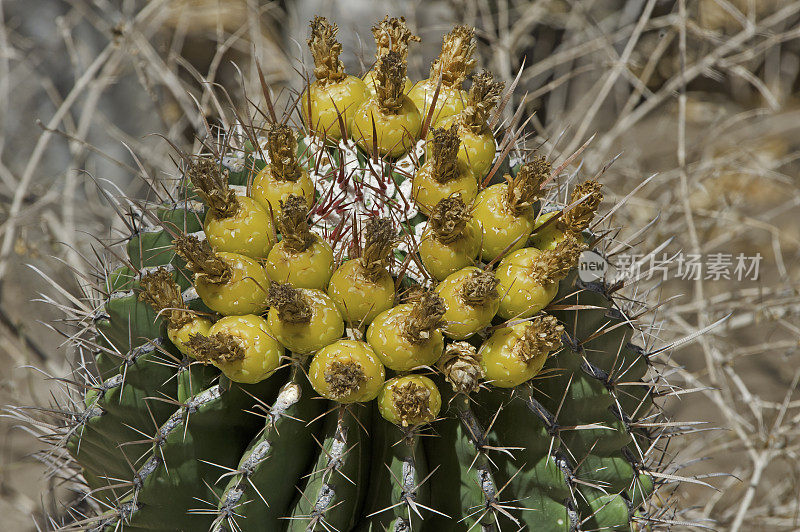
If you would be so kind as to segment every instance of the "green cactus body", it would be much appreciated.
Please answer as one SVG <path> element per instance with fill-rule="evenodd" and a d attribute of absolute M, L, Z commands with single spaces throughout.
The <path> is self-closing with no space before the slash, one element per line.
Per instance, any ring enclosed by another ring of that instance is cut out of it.
<path fill-rule="evenodd" d="M 607 284 L 580 282 L 574 266 L 587 238 L 569 232 L 538 255 L 530 281 L 558 285 L 558 294 L 543 311 L 526 320 L 487 315 L 488 326 L 469 332 L 464 342 L 446 338 L 442 359 L 429 365 L 387 372 L 386 379 L 411 374 L 428 376 L 441 394 L 441 410 L 427 411 L 431 389 L 411 384 L 390 390 L 396 425 L 383 418 L 374 402 L 345 404 L 344 397 L 356 397 L 369 378 L 357 359 L 340 358 L 312 377 L 325 381 L 328 399 L 319 398 L 308 378 L 312 353 L 286 353 L 280 369 L 256 385 L 232 382 L 211 364 L 244 356 L 247 338 L 224 334 L 192 335 L 183 354 L 170 343 L 165 330 L 200 317 L 213 322 L 223 317 L 209 310 L 195 290 L 197 280 L 222 286 L 230 277 L 224 262 L 202 238 L 203 205 L 194 200 L 159 204 L 138 214 L 138 229 L 126 242 L 127 259 L 104 279 L 97 293 L 109 294 L 93 319 L 93 368 L 77 371 L 90 384 L 60 439 L 99 506 L 83 528 L 102 531 L 321 531 L 394 532 L 635 530 L 635 521 L 647 521 L 651 496 L 658 487 L 655 460 L 647 452 L 654 436 L 636 421 L 655 414 L 648 353 L 632 343 L 636 329 Z M 392 337 L 417 346 L 448 329 L 443 299 L 436 294 L 437 282 L 425 272 L 412 236 L 420 236 L 427 221 L 411 198 L 411 179 L 425 158 L 406 155 L 372 163 L 348 140 L 335 144 L 297 131 L 295 160 L 316 180 L 317 203 L 308 224 L 334 248 L 339 265 L 356 261 L 366 277 L 391 273 L 398 305 L 408 295 L 414 303 Z M 497 387 L 481 373 L 480 348 L 496 329 L 513 325 L 520 339 L 510 350 L 525 364 L 545 364 L 534 378 L 510 389 Z M 299 330 L 310 326 L 312 313 L 300 291 L 270 284 L 270 317 Z M 246 185 L 265 164 L 269 154 L 249 140 L 237 145 L 244 155 L 217 162 L 231 185 Z M 493 272 L 499 261 L 476 264 L 476 275 L 459 290 L 459 299 L 474 305 L 500 298 Z M 335 29 L 322 19 L 314 19 L 315 57 L 335 52 Z M 363 339 L 368 323 L 350 323 L 345 333 L 313 329 L 321 337 Z M 534 198 L 528 190 L 524 199 L 537 212 L 554 206 L 544 192 Z M 167 292 L 148 292 L 153 272 L 160 272 Z M 180 235 L 198 235 L 194 249 L 172 245 Z M 258 138 L 254 131 L 251 138 L 280 152 L 279 138 Z M 330 189 L 352 196 L 337 211 Z M 324 72 L 335 81 L 340 72 L 332 60 Z M 433 420 L 413 427 L 405 419 Z M 274 171 L 294 172 L 273 162 Z M 447 177 L 449 170 L 443 164 L 437 175 Z M 471 39 L 469 30 L 451 34 Z M 466 40 L 458 52 L 470 55 Z M 405 237 L 396 236 L 398 219 Z"/>

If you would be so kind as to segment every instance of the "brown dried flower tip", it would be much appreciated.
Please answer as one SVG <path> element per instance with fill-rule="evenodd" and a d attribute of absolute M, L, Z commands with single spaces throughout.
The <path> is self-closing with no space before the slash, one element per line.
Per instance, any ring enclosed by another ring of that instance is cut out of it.
<path fill-rule="evenodd" d="M 395 114 L 402 108 L 406 75 L 406 63 L 397 52 L 389 52 L 380 58 L 377 68 L 376 76 L 376 96 L 381 110 L 387 113 Z"/>
<path fill-rule="evenodd" d="M 542 251 L 536 258 L 529 275 L 538 283 L 543 286 L 563 279 L 577 264 L 581 253 L 586 247 L 574 234 L 568 233 L 563 240 L 558 243 L 554 249 Z"/>
<path fill-rule="evenodd" d="M 461 115 L 461 123 L 472 130 L 477 133 L 482 133 L 488 129 L 488 123 L 490 114 L 499 101 L 502 92 L 505 86 L 504 82 L 500 81 L 494 81 L 493 75 L 487 71 L 483 71 L 472 76 L 472 85 L 469 92 L 465 108 Z"/>
<path fill-rule="evenodd" d="M 564 328 L 555 317 L 548 315 L 541 315 L 533 318 L 525 330 L 522 337 L 514 346 L 513 351 L 514 355 L 528 364 L 542 354 L 553 352 L 561 348 L 562 344 L 561 338 L 564 331 Z"/>
<path fill-rule="evenodd" d="M 440 200 L 432 211 L 428 223 L 432 233 L 435 239 L 442 243 L 451 243 L 459 239 L 462 235 L 467 223 L 470 218 L 470 213 L 460 194 L 459 194 Z"/>
<path fill-rule="evenodd" d="M 285 202 L 281 201 L 281 212 L 277 219 L 277 223 L 283 239 L 284 245 L 290 250 L 298 253 L 307 250 L 314 242 L 317 238 L 309 229 L 307 218 L 308 216 L 308 207 L 305 199 L 299 195 L 291 194 Z"/>
<path fill-rule="evenodd" d="M 506 196 L 506 203 L 509 209 L 516 215 L 521 215 L 525 210 L 529 209 L 536 200 L 540 197 L 542 184 L 549 178 L 552 169 L 550 163 L 543 157 L 538 157 L 522 165 L 515 176 L 505 175 L 508 186 Z"/>
<path fill-rule="evenodd" d="M 483 369 L 480 363 L 480 358 L 476 351 L 475 347 L 467 342 L 459 341 L 448 345 L 437 365 L 447 381 L 451 384 L 456 393 L 468 394 L 478 390 L 480 382 L 484 377 Z"/>
<path fill-rule="evenodd" d="M 363 269 L 368 279 L 374 279 L 381 275 L 381 272 L 388 266 L 390 255 L 395 245 L 396 237 L 396 232 L 390 219 L 383 218 L 373 218 L 368 221 L 364 229 L 364 247 L 360 261 Z"/>
<path fill-rule="evenodd" d="M 276 123 L 270 126 L 268 133 L 267 144 L 270 161 L 270 167 L 273 177 L 280 180 L 296 181 L 301 176 L 301 169 L 297 159 L 297 142 L 293 131 L 288 125 Z"/>
<path fill-rule="evenodd" d="M 232 275 L 231 268 L 223 260 L 218 257 L 206 240 L 200 241 L 196 236 L 181 234 L 173 242 L 176 252 L 187 264 L 187 268 L 195 274 L 196 279 L 201 279 L 212 284 L 223 284 L 229 281 Z"/>
<path fill-rule="evenodd" d="M 193 321 L 193 316 L 182 299 L 180 288 L 173 278 L 172 274 L 164 268 L 160 268 L 140 278 L 139 300 L 146 302 L 157 312 L 162 314 L 171 326 L 178 328 Z"/>
<path fill-rule="evenodd" d="M 458 135 L 458 126 L 454 124 L 449 128 L 432 128 L 431 151 L 431 156 L 433 163 L 432 176 L 438 183 L 445 183 L 457 177 L 458 173 L 457 162 L 457 156 L 460 144 L 460 139 Z"/>
<path fill-rule="evenodd" d="M 601 192 L 602 185 L 596 181 L 592 180 L 588 180 L 575 188 L 570 198 L 570 204 L 573 204 L 583 198 L 585 199 L 563 214 L 561 222 L 566 226 L 568 230 L 578 233 L 586 229 L 594 217 L 596 211 L 603 199 L 603 195 Z"/>
<path fill-rule="evenodd" d="M 411 42 L 418 42 L 421 40 L 419 36 L 414 35 L 408 28 L 403 17 L 398 18 L 394 17 L 390 18 L 387 14 L 382 21 L 372 27 L 372 31 L 376 44 L 376 58 L 380 59 L 384 55 L 389 52 L 394 52 L 398 53 L 403 61 L 407 61 L 408 51 L 408 44 Z"/>
<path fill-rule="evenodd" d="M 426 386 L 420 385 L 414 382 L 408 382 L 404 384 L 392 387 L 392 400 L 399 416 L 402 426 L 405 427 L 417 425 L 431 421 L 433 414 L 430 409 L 430 403 L 431 391 Z"/>
<path fill-rule="evenodd" d="M 425 291 L 414 304 L 403 324 L 403 334 L 406 339 L 413 344 L 421 344 L 430 339 L 433 332 L 435 330 L 443 325 L 443 319 L 446 309 L 443 298 L 433 291 Z"/>
<path fill-rule="evenodd" d="M 220 218 L 228 218 L 233 216 L 239 211 L 240 205 L 235 193 L 229 186 L 227 176 L 227 171 L 223 172 L 215 161 L 206 157 L 202 157 L 189 164 L 187 174 L 195 190 L 203 199 L 210 209 Z"/>
<path fill-rule="evenodd" d="M 474 271 L 464 282 L 459 291 L 460 299 L 469 305 L 474 306 L 481 306 L 499 297 L 497 289 L 499 282 L 492 271 Z"/>
<path fill-rule="evenodd" d="M 278 318 L 282 321 L 288 323 L 306 323 L 310 322 L 312 315 L 312 310 L 306 298 L 300 290 L 293 287 L 289 284 L 281 284 L 274 282 L 270 284 L 268 292 L 268 302 L 270 306 L 278 310 Z"/>
<path fill-rule="evenodd" d="M 363 384 L 367 381 L 366 375 L 361 365 L 353 361 L 343 362 L 337 361 L 333 361 L 324 374 L 324 380 L 328 384 L 331 396 L 335 399 L 339 399 L 344 398 L 358 391 Z"/>
<path fill-rule="evenodd" d="M 444 37 L 440 57 L 432 63 L 429 79 L 436 82 L 441 74 L 443 86 L 460 88 L 467 75 L 474 69 L 476 61 L 473 56 L 475 51 L 474 28 L 464 25 L 458 25 Z"/>
<path fill-rule="evenodd" d="M 207 336 L 196 334 L 191 335 L 189 340 L 187 346 L 193 354 L 195 359 L 207 363 L 224 363 L 244 359 L 245 357 L 245 349 L 242 345 L 240 340 L 233 336 L 224 332 L 220 332 L 213 335 Z"/>
<path fill-rule="evenodd" d="M 311 37 L 307 41 L 315 64 L 314 75 L 320 83 L 324 85 L 342 81 L 346 76 L 343 64 L 339 58 L 343 46 L 335 39 L 339 27 L 335 24 L 331 24 L 325 17 L 315 16 L 310 23 Z"/>

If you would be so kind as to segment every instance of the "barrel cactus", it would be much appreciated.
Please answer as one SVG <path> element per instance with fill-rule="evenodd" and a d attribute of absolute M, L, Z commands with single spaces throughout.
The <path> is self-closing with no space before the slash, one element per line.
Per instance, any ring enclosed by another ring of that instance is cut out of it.
<path fill-rule="evenodd" d="M 563 185 L 564 164 L 556 167 L 498 124 L 508 91 L 487 72 L 474 73 L 474 29 L 461 26 L 448 33 L 427 80 L 412 84 L 406 76 L 407 47 L 417 39 L 400 19 L 385 18 L 374 26 L 378 58 L 364 79 L 344 72 L 336 25 L 318 16 L 311 24 L 309 44 L 315 62 L 312 77 L 286 117 L 277 115 L 268 97 L 263 128 L 240 124 L 201 154 L 180 154 L 180 183 L 158 200 L 133 209 L 133 231 L 97 289 L 103 301 L 78 345 L 88 360 L 71 379 L 82 392 L 81 408 L 67 415 L 55 448 L 77 466 L 91 512 L 68 527 L 90 530 L 177 531 L 637 530 L 658 524 L 653 496 L 661 479 L 659 413 L 654 406 L 648 352 L 631 342 L 636 328 L 628 302 L 613 297 L 621 286 L 580 279 L 576 266 L 583 251 L 603 249 L 604 236 L 592 228 L 603 193 L 595 180 Z"/>

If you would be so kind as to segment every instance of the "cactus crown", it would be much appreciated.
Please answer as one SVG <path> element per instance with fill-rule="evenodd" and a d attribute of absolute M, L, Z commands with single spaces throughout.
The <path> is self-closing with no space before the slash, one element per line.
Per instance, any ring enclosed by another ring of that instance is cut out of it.
<path fill-rule="evenodd" d="M 595 180 L 589 180 L 574 188 L 570 198 L 570 204 L 574 204 L 583 198 L 585 198 L 563 214 L 562 223 L 572 232 L 579 233 L 587 228 L 594 217 L 596 211 L 603 199 L 603 195 L 601 192 L 602 185 Z"/>
<path fill-rule="evenodd" d="M 285 202 L 281 202 L 281 212 L 276 221 L 282 236 L 284 244 L 290 250 L 298 253 L 307 250 L 314 242 L 317 238 L 309 229 L 307 217 L 308 217 L 308 208 L 305 198 L 292 193 Z"/>
<path fill-rule="evenodd" d="M 531 363 L 538 357 L 544 353 L 549 353 L 558 350 L 562 346 L 561 337 L 564 331 L 564 327 L 559 323 L 555 317 L 547 315 L 539 315 L 532 319 L 524 331 L 523 335 L 514 346 L 513 351 L 514 355 L 526 363 Z"/>
<path fill-rule="evenodd" d="M 497 289 L 499 282 L 493 272 L 489 271 L 473 271 L 460 287 L 459 294 L 461 299 L 470 306 L 481 306 L 499 297 Z"/>
<path fill-rule="evenodd" d="M 294 288 L 289 283 L 282 284 L 274 282 L 270 284 L 268 292 L 268 302 L 270 306 L 277 309 L 278 317 L 281 321 L 288 323 L 307 323 L 311 320 L 312 314 L 311 306 L 301 290 Z"/>
<path fill-rule="evenodd" d="M 433 162 L 432 173 L 432 177 L 439 183 L 445 183 L 457 177 L 458 173 L 457 156 L 460 145 L 460 139 L 458 135 L 458 128 L 455 123 L 449 128 L 435 128 L 432 130 L 431 149 L 431 157 Z"/>
<path fill-rule="evenodd" d="M 450 383 L 456 393 L 468 394 L 477 391 L 480 385 L 480 380 L 485 376 L 480 362 L 480 358 L 475 349 L 469 342 L 460 341 L 451 343 L 447 346 L 437 365 L 447 382 Z"/>
<path fill-rule="evenodd" d="M 83 469 L 83 490 L 100 511 L 77 524 L 93 530 L 132 529 L 240 531 L 377 530 L 626 530 L 647 525 L 646 503 L 656 487 L 659 462 L 645 452 L 670 435 L 660 430 L 652 406 L 660 375 L 650 362 L 650 348 L 630 344 L 639 307 L 613 298 L 617 285 L 580 283 L 574 267 L 584 246 L 583 234 L 603 196 L 593 180 L 576 188 L 551 238 L 530 239 L 534 212 L 550 212 L 556 190 L 540 191 L 554 173 L 545 158 L 532 159 L 503 185 L 490 188 L 471 162 L 457 160 L 461 140 L 475 133 L 456 120 L 449 129 L 433 129 L 424 164 L 406 149 L 406 157 L 364 160 L 350 134 L 333 144 L 309 134 L 301 140 L 271 108 L 265 158 L 260 128 L 245 124 L 212 150 L 214 159 L 195 159 L 186 170 L 211 214 L 261 209 L 258 220 L 226 220 L 226 224 L 203 225 L 196 202 L 163 197 L 134 217 L 145 224 L 124 243 L 128 259 L 105 280 L 102 312 L 81 309 L 92 337 L 78 337 L 80 350 L 91 346 L 93 361 L 75 371 L 81 401 L 71 399 L 45 438 Z M 386 18 L 375 28 L 381 62 L 373 74 L 385 104 L 399 101 L 408 41 L 416 40 L 399 20 Z M 459 84 L 473 67 L 474 31 L 462 25 L 447 36 L 436 68 L 446 84 Z M 311 45 L 321 86 L 344 78 L 335 26 L 320 17 L 313 20 Z M 483 126 L 503 87 L 484 73 L 475 76 L 463 120 Z M 484 158 L 524 156 L 524 132 L 508 140 L 514 154 L 488 143 Z M 250 201 L 232 194 L 231 187 L 250 182 Z M 425 206 L 414 191 L 422 185 L 435 194 Z M 326 97 L 342 110 L 344 98 L 332 89 Z M 277 236 L 294 255 L 273 252 Z M 425 245 L 429 236 L 442 243 L 459 242 L 452 246 Z M 518 243 L 525 247 L 505 257 L 502 251 Z M 268 212 L 280 203 L 273 228 Z M 404 293 L 410 306 L 394 306 Z M 252 416 L 254 404 L 269 415 Z M 404 266 L 390 272 L 391 260 Z M 297 156 L 300 142 L 308 156 Z"/>
<path fill-rule="evenodd" d="M 158 268 L 157 270 L 141 277 L 139 299 L 146 302 L 158 312 L 165 316 L 171 326 L 180 327 L 191 322 L 193 318 L 192 313 L 188 311 L 186 305 L 182 299 L 180 287 L 173 279 L 172 274 L 164 268 Z"/>
<path fill-rule="evenodd" d="M 338 24 L 331 24 L 325 17 L 315 16 L 310 24 L 311 36 L 307 41 L 315 64 L 314 74 L 320 84 L 325 85 L 342 81 L 346 76 L 343 64 L 339 58 L 343 47 L 336 39 Z"/>
<path fill-rule="evenodd" d="M 377 100 L 381 109 L 387 113 L 397 113 L 403 106 L 404 89 L 406 76 L 406 64 L 398 52 L 390 51 L 382 56 L 379 60 L 376 75 L 376 92 Z"/>
<path fill-rule="evenodd" d="M 518 216 L 531 207 L 534 202 L 540 197 L 542 184 L 550 177 L 551 169 L 550 163 L 543 157 L 538 157 L 529 162 L 522 165 L 517 172 L 516 176 L 512 177 L 508 174 L 505 176 L 508 186 L 506 194 L 506 204 L 511 211 Z"/>
<path fill-rule="evenodd" d="M 223 284 L 229 281 L 232 274 L 230 266 L 219 258 L 206 240 L 199 240 L 196 236 L 181 234 L 174 241 L 175 251 L 186 263 L 187 269 L 194 273 L 197 279 L 213 284 Z"/>
<path fill-rule="evenodd" d="M 190 163 L 187 174 L 196 191 L 212 211 L 220 218 L 234 217 L 241 207 L 234 191 L 230 189 L 227 176 L 220 168 L 219 164 L 207 157 L 201 157 Z"/>
<path fill-rule="evenodd" d="M 568 273 L 572 269 L 576 266 L 581 253 L 586 246 L 582 243 L 572 234 L 568 234 L 562 241 L 558 243 L 554 249 L 542 251 L 536 258 L 534 262 L 531 266 L 530 277 L 543 286 L 556 282 L 564 278 Z"/>
<path fill-rule="evenodd" d="M 430 339 L 432 333 L 443 324 L 442 317 L 444 316 L 446 309 L 444 300 L 436 293 L 432 291 L 425 291 L 414 303 L 403 324 L 403 334 L 406 339 L 413 344 L 420 344 L 425 342 Z"/>
<path fill-rule="evenodd" d="M 461 198 L 461 194 L 456 194 L 450 197 L 446 198 L 439 201 L 432 211 L 429 220 L 429 226 L 431 229 L 433 237 L 440 242 L 447 244 L 458 240 L 462 235 L 470 218 L 469 209 Z"/>
<path fill-rule="evenodd" d="M 396 233 L 391 220 L 384 218 L 373 218 L 368 221 L 364 229 L 364 247 L 360 259 L 360 263 L 367 279 L 373 280 L 379 277 L 389 264 L 389 256 L 395 244 L 396 237 Z"/>
<path fill-rule="evenodd" d="M 431 66 L 429 79 L 435 82 L 441 74 L 442 84 L 447 87 L 459 88 L 470 72 L 474 69 L 476 62 L 473 56 L 475 51 L 474 28 L 464 25 L 459 25 L 444 36 L 441 53 Z"/>
<path fill-rule="evenodd" d="M 461 124 L 477 133 L 484 133 L 488 128 L 488 122 L 491 111 L 495 108 L 500 99 L 501 94 L 505 86 L 504 82 L 500 81 L 494 81 L 493 75 L 487 71 L 482 71 L 481 73 L 472 75 L 472 85 L 469 91 L 465 109 L 461 114 Z"/>
<path fill-rule="evenodd" d="M 288 125 L 275 123 L 269 127 L 267 141 L 268 150 L 270 161 L 270 167 L 274 178 L 280 180 L 296 181 L 301 175 L 301 169 L 297 159 L 297 143 L 294 132 Z"/>

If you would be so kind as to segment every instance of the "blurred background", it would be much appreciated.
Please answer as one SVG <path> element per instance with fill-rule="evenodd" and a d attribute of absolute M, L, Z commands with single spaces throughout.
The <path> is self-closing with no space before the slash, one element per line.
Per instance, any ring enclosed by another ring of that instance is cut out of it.
<path fill-rule="evenodd" d="M 800 356 L 800 267 L 800 150 L 800 1 L 784 0 L 284 0 L 0 0 L 0 403 L 48 406 L 60 383 L 45 376 L 67 376 L 71 353 L 56 329 L 63 315 L 56 305 L 85 305 L 82 287 L 91 274 L 99 239 L 114 241 L 125 228 L 99 189 L 144 198 L 149 187 L 141 175 L 156 179 L 175 172 L 174 154 L 163 137 L 191 152 L 206 133 L 202 118 L 222 128 L 232 124 L 235 110 L 253 117 L 246 100 L 261 103 L 256 64 L 260 64 L 280 106 L 302 85 L 302 64 L 311 65 L 305 44 L 308 20 L 318 13 L 338 22 L 349 72 L 364 72 L 375 58 L 370 26 L 386 14 L 403 15 L 423 41 L 409 54 L 411 79 L 425 78 L 444 34 L 457 22 L 476 26 L 480 64 L 510 85 L 518 78 L 513 104 L 506 107 L 508 126 L 520 104 L 535 146 L 558 162 L 595 137 L 570 168 L 581 180 L 593 176 L 619 155 L 603 175 L 606 212 L 633 191 L 609 223 L 657 255 L 695 254 L 733 258 L 727 274 L 683 280 L 674 260 L 665 281 L 660 271 L 635 294 L 664 304 L 643 318 L 655 325 L 655 347 L 679 343 L 658 356 L 660 368 L 677 390 L 664 399 L 664 407 L 675 420 L 672 433 L 694 432 L 669 442 L 668 482 L 661 495 L 677 508 L 668 514 L 679 531 L 693 523 L 719 530 L 800 530 Z M 40 447 L 35 438 L 10 418 L 0 419 L 0 510 L 6 530 L 47 529 L 46 515 L 60 516 L 71 495 L 47 476 L 48 468 L 32 456 Z M 734 270 L 737 255 L 761 258 L 758 275 L 738 280 Z M 693 334 L 727 316 L 727 320 L 701 336 Z M 642 272 L 647 278 L 650 258 L 642 258 Z"/>

